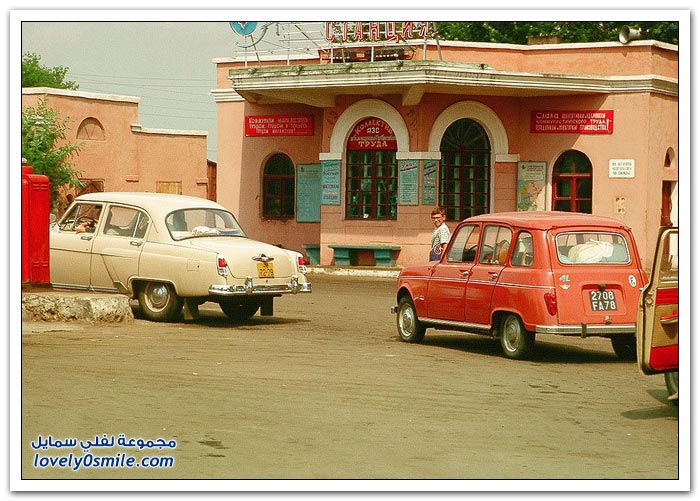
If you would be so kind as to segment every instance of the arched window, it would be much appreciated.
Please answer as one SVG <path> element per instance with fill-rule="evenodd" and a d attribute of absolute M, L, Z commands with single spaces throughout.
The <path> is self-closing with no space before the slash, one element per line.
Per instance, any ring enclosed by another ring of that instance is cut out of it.
<path fill-rule="evenodd" d="M 351 219 L 394 220 L 397 216 L 398 165 L 396 157 L 397 143 L 393 130 L 385 121 L 375 117 L 371 117 L 363 120 L 355 126 L 347 142 L 346 211 L 346 218 Z"/>
<path fill-rule="evenodd" d="M 440 168 L 439 205 L 445 209 L 449 221 L 458 221 L 471 216 L 488 213 L 490 209 L 490 163 L 491 151 L 489 139 L 485 131 L 476 121 L 469 119 L 460 119 L 451 124 L 446 130 L 442 138 L 440 146 L 441 155 Z"/>
<path fill-rule="evenodd" d="M 78 128 L 77 139 L 97 141 L 105 141 L 105 134 L 104 129 L 100 122 L 95 118 L 90 117 L 82 121 Z"/>
<path fill-rule="evenodd" d="M 288 219 L 293 217 L 295 213 L 295 172 L 294 165 L 290 158 L 283 154 L 276 154 L 269 158 L 265 165 L 263 173 L 263 217 L 271 219 Z"/>
<path fill-rule="evenodd" d="M 554 166 L 552 178 L 552 206 L 553 210 L 572 212 L 592 213 L 592 164 L 584 153 L 574 150 L 569 150 L 561 155 L 557 160 Z"/>

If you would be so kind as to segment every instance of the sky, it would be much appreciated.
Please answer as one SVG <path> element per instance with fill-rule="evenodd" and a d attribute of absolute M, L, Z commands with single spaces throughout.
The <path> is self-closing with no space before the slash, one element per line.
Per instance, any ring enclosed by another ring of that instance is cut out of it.
<path fill-rule="evenodd" d="M 214 58 L 228 58 L 240 51 L 245 39 L 232 30 L 227 18 L 219 21 L 203 22 L 177 21 L 171 22 L 136 21 L 132 22 L 46 21 L 36 22 L 26 21 L 21 23 L 21 54 L 31 52 L 40 55 L 42 65 L 49 67 L 63 66 L 69 69 L 65 80 L 77 82 L 80 91 L 139 97 L 139 122 L 143 127 L 183 130 L 200 130 L 208 132 L 207 158 L 216 161 L 216 105 L 210 91 L 216 87 Z"/>

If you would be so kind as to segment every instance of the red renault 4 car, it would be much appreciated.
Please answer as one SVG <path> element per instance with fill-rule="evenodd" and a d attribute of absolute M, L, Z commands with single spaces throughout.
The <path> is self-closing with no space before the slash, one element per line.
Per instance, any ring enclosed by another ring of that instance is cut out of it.
<path fill-rule="evenodd" d="M 640 290 L 647 282 L 630 228 L 617 220 L 586 214 L 559 212 L 516 212 L 487 214 L 466 219 L 458 225 L 440 261 L 404 268 L 398 277 L 396 316 L 399 337 L 406 342 L 419 343 L 428 327 L 463 331 L 499 337 L 505 357 L 524 360 L 532 353 L 536 334 L 555 334 L 581 337 L 598 336 L 610 338 L 615 354 L 624 359 L 634 359 L 636 355 L 635 326 Z"/>

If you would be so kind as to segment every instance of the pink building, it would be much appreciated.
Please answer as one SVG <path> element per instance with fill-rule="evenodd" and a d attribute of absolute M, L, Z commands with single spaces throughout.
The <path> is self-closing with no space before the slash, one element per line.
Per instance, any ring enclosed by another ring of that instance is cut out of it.
<path fill-rule="evenodd" d="M 436 204 L 447 208 L 449 227 L 465 217 L 486 212 L 541 209 L 585 212 L 613 217 L 632 227 L 646 263 L 650 258 L 659 226 L 677 221 L 678 146 L 678 46 L 652 41 L 577 44 L 513 45 L 422 40 L 412 43 L 347 43 L 306 56 L 256 60 L 239 58 L 216 59 L 217 87 L 214 92 L 218 110 L 218 201 L 232 210 L 252 237 L 301 251 L 318 243 L 322 266 L 347 262 L 340 248 L 346 246 L 353 264 L 408 264 L 427 260 L 431 231 L 430 212 Z"/>
<path fill-rule="evenodd" d="M 72 160 L 86 186 L 85 191 L 133 191 L 178 193 L 208 198 L 215 198 L 215 181 L 212 177 L 212 165 L 208 167 L 206 148 L 207 132 L 192 130 L 187 131 L 143 128 L 138 122 L 138 97 L 107 95 L 48 88 L 23 88 L 22 93 L 22 107 L 34 107 L 44 97 L 48 106 L 58 111 L 61 116 L 69 118 L 67 140 L 72 143 L 80 142 L 84 146 Z"/>

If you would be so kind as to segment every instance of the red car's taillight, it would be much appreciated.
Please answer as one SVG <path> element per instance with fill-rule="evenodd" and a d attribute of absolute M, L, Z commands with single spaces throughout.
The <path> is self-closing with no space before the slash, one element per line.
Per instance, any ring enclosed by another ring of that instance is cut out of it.
<path fill-rule="evenodd" d="M 550 293 L 545 293 L 544 297 L 547 308 L 548 313 L 553 316 L 557 314 L 557 302 L 555 293 L 549 292 Z"/>

